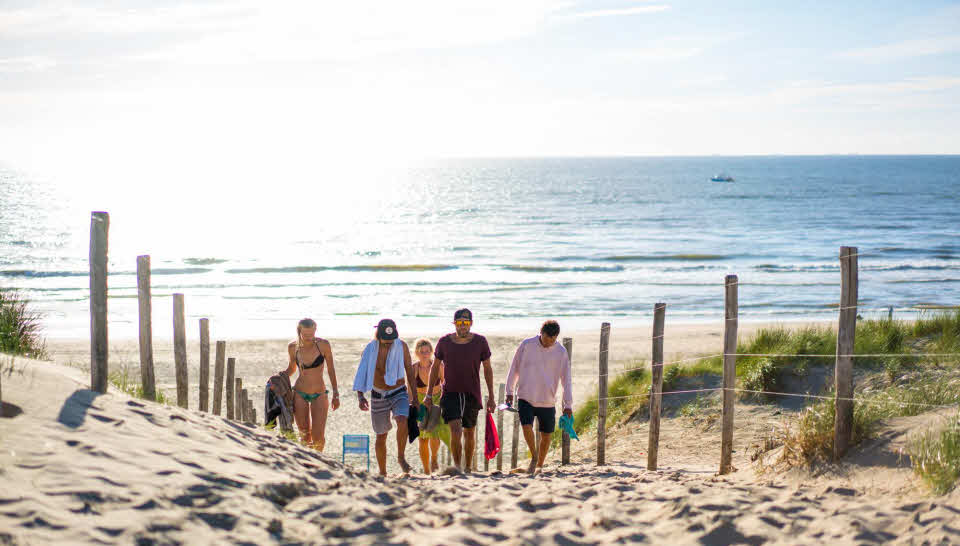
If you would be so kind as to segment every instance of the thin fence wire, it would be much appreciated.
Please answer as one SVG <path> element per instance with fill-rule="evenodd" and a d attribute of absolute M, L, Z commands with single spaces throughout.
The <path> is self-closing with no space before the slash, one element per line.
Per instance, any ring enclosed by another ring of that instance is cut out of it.
<path fill-rule="evenodd" d="M 652 364 L 644 366 L 614 370 L 605 374 L 597 374 L 591 375 L 581 374 L 570 376 L 574 378 L 598 378 L 604 376 L 612 376 L 636 370 L 648 370 L 659 367 L 664 367 L 681 363 L 705 360 L 727 356 L 742 357 L 769 357 L 792 358 L 871 358 L 894 357 L 901 358 L 924 357 L 960 357 L 960 353 L 881 353 L 847 354 L 838 355 L 834 354 L 816 354 L 802 353 L 792 354 L 770 353 L 732 353 L 728 354 L 717 354 L 673 361 L 661 364 Z"/>
<path fill-rule="evenodd" d="M 672 391 L 661 392 L 661 396 L 681 394 L 722 391 L 727 390 L 735 392 L 741 392 L 757 394 L 808 398 L 830 400 L 843 400 L 866 404 L 894 404 L 904 406 L 911 406 L 946 409 L 955 408 L 960 404 L 960 400 L 955 404 L 931 404 L 915 402 L 904 402 L 881 398 L 875 398 L 841 397 L 800 393 L 790 393 L 734 388 L 717 387 L 713 388 Z M 600 398 L 608 400 L 641 397 L 649 397 L 652 393 L 647 393 Z"/>

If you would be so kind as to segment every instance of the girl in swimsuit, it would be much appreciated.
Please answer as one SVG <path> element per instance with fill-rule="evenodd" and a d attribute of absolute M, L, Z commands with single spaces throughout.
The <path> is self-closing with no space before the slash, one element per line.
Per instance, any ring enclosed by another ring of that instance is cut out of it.
<path fill-rule="evenodd" d="M 432 432 L 427 432 L 421 429 L 419 439 L 419 451 L 425 474 L 429 474 L 439 469 L 438 451 L 441 440 L 449 447 L 450 435 L 449 426 L 441 421 Z M 432 344 L 428 340 L 421 338 L 416 341 L 414 352 L 417 362 L 413 365 L 417 388 L 417 401 L 422 404 L 427 394 L 427 384 L 432 366 L 434 365 Z M 443 372 L 440 368 L 440 379 L 434 389 L 432 396 L 434 404 L 439 404 Z"/>
<path fill-rule="evenodd" d="M 329 404 L 336 411 L 340 405 L 333 357 L 329 341 L 315 337 L 317 325 L 312 319 L 306 318 L 299 322 L 297 328 L 298 338 L 288 344 L 289 365 L 286 371 L 288 376 L 292 377 L 294 371 L 300 370 L 295 385 L 294 417 L 304 444 L 311 445 L 319 451 L 323 451 L 325 443 L 325 428 Z M 331 386 L 333 391 L 332 400 L 328 400 L 329 391 L 325 387 L 323 376 L 323 366 L 326 364 Z"/>

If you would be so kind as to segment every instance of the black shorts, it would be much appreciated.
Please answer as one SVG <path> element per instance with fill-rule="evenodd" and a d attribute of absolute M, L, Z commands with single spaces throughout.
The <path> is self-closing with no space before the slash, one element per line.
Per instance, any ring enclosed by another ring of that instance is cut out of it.
<path fill-rule="evenodd" d="M 472 428 L 476 427 L 478 419 L 478 413 L 482 406 L 475 396 L 469 393 L 459 393 L 452 392 L 443 394 L 440 401 L 441 413 L 443 419 L 445 423 L 455 420 L 461 420 L 461 426 L 464 428 Z"/>
<path fill-rule="evenodd" d="M 517 408 L 521 425 L 525 426 L 532 425 L 535 417 L 539 423 L 539 431 L 546 434 L 550 434 L 555 430 L 556 422 L 556 407 L 535 407 L 523 399 L 519 399 Z"/>

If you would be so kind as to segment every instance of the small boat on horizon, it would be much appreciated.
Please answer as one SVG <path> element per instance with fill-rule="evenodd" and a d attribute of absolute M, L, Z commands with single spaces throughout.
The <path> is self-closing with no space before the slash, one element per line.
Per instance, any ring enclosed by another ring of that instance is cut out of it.
<path fill-rule="evenodd" d="M 716 182 L 733 182 L 734 178 L 728 174 L 722 173 L 718 173 L 711 178 L 711 181 Z"/>

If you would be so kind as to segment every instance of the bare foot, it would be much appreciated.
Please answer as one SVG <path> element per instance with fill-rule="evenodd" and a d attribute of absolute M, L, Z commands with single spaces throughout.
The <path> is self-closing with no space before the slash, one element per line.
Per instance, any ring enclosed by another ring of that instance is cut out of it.
<path fill-rule="evenodd" d="M 401 458 L 397 460 L 404 474 L 409 474 L 411 469 L 410 465 L 407 463 L 405 459 Z"/>
<path fill-rule="evenodd" d="M 437 460 L 438 459 L 433 459 L 431 468 L 433 472 L 434 471 L 438 471 L 439 469 L 439 464 Z"/>
<path fill-rule="evenodd" d="M 533 474 L 534 474 L 537 468 L 537 463 L 536 459 L 532 459 L 529 466 L 528 465 L 527 473 L 532 475 Z"/>

